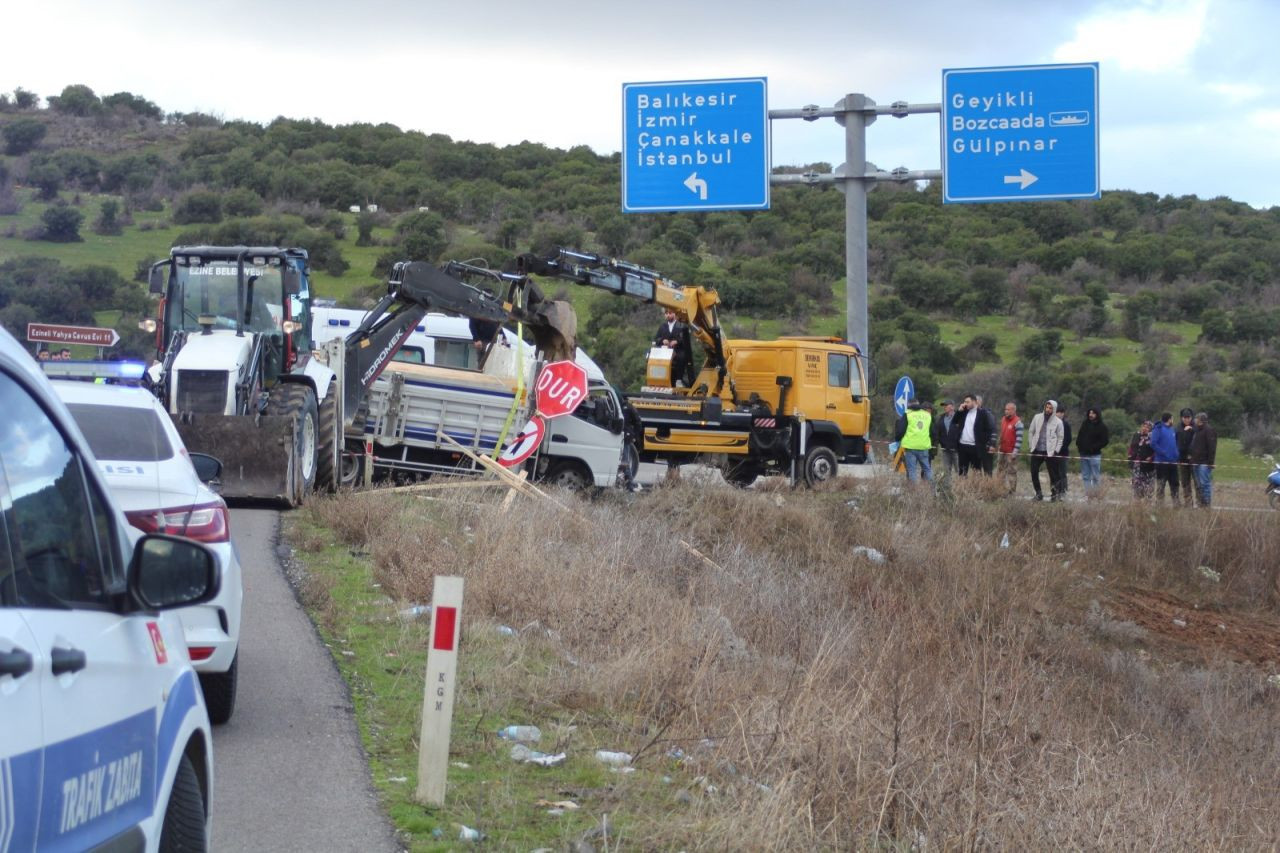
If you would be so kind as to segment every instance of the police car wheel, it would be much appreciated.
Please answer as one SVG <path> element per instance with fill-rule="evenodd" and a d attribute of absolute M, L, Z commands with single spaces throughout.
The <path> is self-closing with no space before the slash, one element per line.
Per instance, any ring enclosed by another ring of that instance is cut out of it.
<path fill-rule="evenodd" d="M 160 853 L 175 853 L 193 851 L 200 853 L 207 850 L 207 840 L 204 803 L 199 781 L 190 759 L 184 754 L 181 759 L 163 821 L 159 846 Z"/>
<path fill-rule="evenodd" d="M 225 724 L 231 719 L 235 706 L 238 677 L 238 651 L 229 669 L 222 673 L 202 673 L 199 678 L 206 704 L 210 722 L 215 725 Z"/>

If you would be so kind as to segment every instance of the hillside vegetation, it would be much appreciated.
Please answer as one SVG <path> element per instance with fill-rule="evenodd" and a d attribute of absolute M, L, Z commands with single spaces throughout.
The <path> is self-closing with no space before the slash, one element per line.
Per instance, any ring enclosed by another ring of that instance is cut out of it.
<path fill-rule="evenodd" d="M 129 347 L 144 351 L 147 342 L 131 331 L 148 303 L 132 279 L 176 242 L 298 244 L 311 251 L 318 294 L 360 305 L 394 260 L 479 259 L 498 267 L 518 252 L 567 245 L 605 252 L 658 269 L 677 281 L 717 287 L 733 335 L 766 337 L 786 333 L 843 333 L 843 201 L 833 188 L 776 187 L 770 212 L 623 215 L 618 204 L 619 162 L 582 146 L 562 151 L 531 142 L 499 148 L 380 124 L 337 125 L 282 117 L 266 125 L 199 114 L 170 114 L 131 92 L 101 97 L 82 84 L 45 99 L 20 89 L 0 101 L 0 323 L 19 330 L 28 320 L 118 323 Z M 910 371 L 923 397 L 974 389 L 995 403 L 1056 398 L 1069 407 L 1100 406 L 1114 425 L 1187 404 L 1212 412 L 1222 434 L 1241 435 L 1254 450 L 1275 450 L 1280 400 L 1280 207 L 1261 211 L 1231 200 L 1110 192 L 1097 202 L 943 206 L 936 186 L 880 186 L 869 196 L 871 350 L 884 377 Z M 582 341 L 620 386 L 638 385 L 645 346 L 658 317 L 653 309 L 600 294 L 573 293 L 581 315 Z M 887 424 L 888 400 L 880 399 L 879 429 Z"/>

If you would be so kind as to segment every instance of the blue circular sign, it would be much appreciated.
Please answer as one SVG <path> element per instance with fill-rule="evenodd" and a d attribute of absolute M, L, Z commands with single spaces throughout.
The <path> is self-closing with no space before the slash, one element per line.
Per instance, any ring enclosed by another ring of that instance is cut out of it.
<path fill-rule="evenodd" d="M 906 412 L 908 401 L 915 397 L 915 389 L 914 384 L 909 376 L 903 375 L 898 381 L 895 387 L 894 396 L 894 407 L 897 415 L 902 416 Z"/>

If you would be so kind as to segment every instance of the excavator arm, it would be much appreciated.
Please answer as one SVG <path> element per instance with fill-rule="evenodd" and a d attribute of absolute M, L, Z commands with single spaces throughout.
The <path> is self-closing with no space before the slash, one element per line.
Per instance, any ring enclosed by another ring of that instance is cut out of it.
<path fill-rule="evenodd" d="M 719 295 L 714 289 L 695 286 L 681 286 L 664 278 L 656 271 L 628 262 L 565 248 L 559 248 L 545 257 L 530 253 L 520 255 L 514 263 L 517 273 L 560 278 L 672 309 L 680 320 L 688 324 L 696 337 L 704 347 L 711 365 L 716 370 L 717 384 L 711 393 L 719 395 L 726 380 L 729 351 L 727 340 L 718 318 Z"/>
<path fill-rule="evenodd" d="M 506 274 L 458 262 L 450 262 L 442 268 L 423 262 L 397 262 L 389 279 L 387 293 L 345 340 L 344 379 L 344 410 L 353 417 L 361 399 L 428 311 L 439 311 L 491 323 L 522 322 L 528 325 L 538 346 L 549 360 L 573 359 L 576 346 L 576 315 L 567 303 L 547 299 L 527 276 Z M 503 298 L 492 291 L 469 282 L 478 280 L 504 289 Z"/>

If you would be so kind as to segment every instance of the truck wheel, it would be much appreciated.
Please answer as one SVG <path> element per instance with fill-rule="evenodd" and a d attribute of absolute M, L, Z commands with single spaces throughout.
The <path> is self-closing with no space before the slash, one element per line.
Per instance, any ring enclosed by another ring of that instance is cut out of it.
<path fill-rule="evenodd" d="M 300 484 L 293 498 L 293 505 L 300 505 L 311 492 L 315 485 L 317 469 L 318 416 L 314 392 L 308 385 L 296 382 L 279 383 L 269 394 L 267 409 L 267 414 L 292 416 L 297 419 L 296 436 L 294 451 L 294 466 Z"/>
<path fill-rule="evenodd" d="M 633 483 L 637 475 L 640 462 L 638 450 L 631 441 L 625 441 L 622 450 L 618 480 L 619 486 L 626 487 Z"/>
<path fill-rule="evenodd" d="M 744 461 L 729 462 L 722 472 L 724 479 L 733 486 L 743 488 L 750 486 L 758 477 L 760 473 L 759 467 L 755 463 Z"/>
<path fill-rule="evenodd" d="M 211 724 L 219 725 L 227 723 L 233 715 L 236 699 L 238 676 L 238 650 L 230 668 L 224 673 L 201 673 L 199 679 Z"/>
<path fill-rule="evenodd" d="M 1280 491 L 1272 491 L 1269 495 L 1269 501 L 1270 507 L 1274 510 L 1280 510 Z"/>
<path fill-rule="evenodd" d="M 337 413 L 337 390 L 332 382 L 329 393 L 319 405 L 319 443 L 316 466 L 316 488 L 335 492 L 339 485 L 339 457 L 341 446 Z"/>
<path fill-rule="evenodd" d="M 580 491 L 585 490 L 595 484 L 593 480 L 579 463 L 572 462 L 559 462 L 552 465 L 545 478 L 545 482 L 549 485 Z"/>
<path fill-rule="evenodd" d="M 804 466 L 804 474 L 806 483 L 811 487 L 835 478 L 838 473 L 838 461 L 834 451 L 824 446 L 813 446 L 806 455 Z"/>
<path fill-rule="evenodd" d="M 160 853 L 187 853 L 193 851 L 200 853 L 207 850 L 206 817 L 200 783 L 190 758 L 184 754 L 181 758 L 164 816 L 159 843 Z"/>
<path fill-rule="evenodd" d="M 343 452 L 340 457 L 339 463 L 340 467 L 339 476 L 340 486 L 344 488 L 355 488 L 363 483 L 363 477 L 364 457 L 363 453 Z"/>

